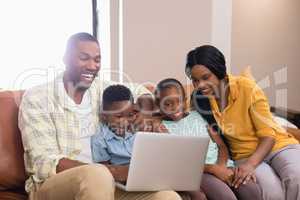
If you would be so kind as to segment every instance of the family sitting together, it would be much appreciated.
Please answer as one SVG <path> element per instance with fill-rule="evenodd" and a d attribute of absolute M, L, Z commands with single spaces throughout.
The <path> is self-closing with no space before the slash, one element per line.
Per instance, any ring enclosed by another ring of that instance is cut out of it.
<path fill-rule="evenodd" d="M 270 200 L 300 200 L 300 146 L 298 140 L 275 122 L 270 111 L 267 99 L 262 91 L 253 80 L 243 76 L 234 76 L 227 74 L 224 55 L 215 47 L 208 45 L 197 47 L 187 54 L 185 73 L 191 79 L 194 89 L 191 96 L 190 106 L 186 105 L 187 95 L 182 84 L 178 80 L 170 78 L 160 81 L 157 85 L 153 97 L 146 88 L 128 84 L 107 83 L 97 78 L 101 62 L 100 47 L 97 39 L 87 33 L 78 33 L 69 38 L 63 60 L 66 67 L 65 72 L 53 81 L 26 91 L 21 102 L 19 116 L 19 125 L 22 135 L 25 166 L 28 176 L 26 187 L 30 200 L 114 200 L 174 200 L 185 199 L 200 200 L 204 199 L 215 200 L 251 200 L 255 199 Z M 206 136 L 211 138 L 208 148 L 201 185 L 198 191 L 177 192 L 173 191 L 141 192 L 128 192 L 115 188 L 115 181 L 126 181 L 136 131 L 159 132 L 163 134 Z"/>

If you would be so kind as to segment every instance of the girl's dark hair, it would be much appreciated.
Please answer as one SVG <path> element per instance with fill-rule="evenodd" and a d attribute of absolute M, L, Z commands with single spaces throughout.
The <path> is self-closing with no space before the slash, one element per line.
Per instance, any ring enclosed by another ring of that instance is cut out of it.
<path fill-rule="evenodd" d="M 184 100 L 186 96 L 184 88 L 180 81 L 177 80 L 173 78 L 166 78 L 168 79 L 164 79 L 157 84 L 154 94 L 155 94 L 155 101 L 157 105 L 159 105 L 160 97 L 159 98 L 160 94 L 161 91 L 166 89 L 173 88 L 179 89 L 182 93 L 183 97 Z"/>
<path fill-rule="evenodd" d="M 209 45 L 205 45 L 196 48 L 190 51 L 187 55 L 186 63 L 185 72 L 188 77 L 191 77 L 191 72 L 192 68 L 196 65 L 203 65 L 206 67 L 213 73 L 221 80 L 222 79 L 226 76 L 226 63 L 225 58 L 221 51 L 219 51 L 216 47 Z"/>

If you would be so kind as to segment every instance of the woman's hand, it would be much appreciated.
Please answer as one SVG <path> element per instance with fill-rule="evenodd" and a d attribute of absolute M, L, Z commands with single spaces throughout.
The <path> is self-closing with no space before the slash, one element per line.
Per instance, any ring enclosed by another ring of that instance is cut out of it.
<path fill-rule="evenodd" d="M 252 181 L 256 182 L 255 171 L 255 167 L 252 165 L 246 162 L 247 163 L 244 163 L 235 168 L 234 173 L 234 178 L 231 186 L 235 188 L 238 188 L 241 184 L 245 184 L 251 180 L 254 180 Z"/>

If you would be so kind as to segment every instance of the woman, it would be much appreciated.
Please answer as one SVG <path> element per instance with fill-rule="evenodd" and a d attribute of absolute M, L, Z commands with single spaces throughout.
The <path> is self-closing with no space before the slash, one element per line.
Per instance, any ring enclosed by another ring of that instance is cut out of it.
<path fill-rule="evenodd" d="M 297 140 L 273 121 L 268 102 L 262 90 L 258 87 L 254 81 L 243 77 L 233 76 L 226 73 L 226 65 L 224 55 L 216 48 L 210 45 L 207 45 L 196 48 L 188 53 L 185 71 L 187 76 L 191 78 L 194 88 L 193 102 L 198 111 L 212 126 L 215 122 L 221 129 L 231 152 L 232 159 L 236 162 L 237 166 L 235 170 L 234 178 L 232 186 L 236 188 L 250 180 L 251 175 L 255 174 L 262 189 L 264 199 L 284 199 L 291 200 L 300 199 L 300 170 L 298 169 L 300 165 L 300 146 Z M 208 98 L 209 103 L 206 102 Z"/>

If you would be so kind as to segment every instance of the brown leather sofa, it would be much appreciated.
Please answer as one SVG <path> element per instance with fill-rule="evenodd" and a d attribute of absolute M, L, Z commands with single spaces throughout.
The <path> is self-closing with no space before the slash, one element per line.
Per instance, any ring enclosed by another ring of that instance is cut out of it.
<path fill-rule="evenodd" d="M 20 131 L 19 132 L 18 125 L 18 109 L 21 99 L 23 92 L 21 91 L 5 91 L 0 93 L 0 200 L 26 200 L 28 197 L 24 189 L 24 185 L 26 178 L 23 159 L 23 149 Z M 298 116 L 299 118 L 300 114 Z"/>
<path fill-rule="evenodd" d="M 24 183 L 26 178 L 24 166 L 23 155 L 23 149 L 20 132 L 18 128 L 18 108 L 21 98 L 23 91 L 10 92 L 12 91 L 6 91 L 4 92 L 0 92 L 0 200 L 25 200 L 28 198 L 24 189 Z"/>

